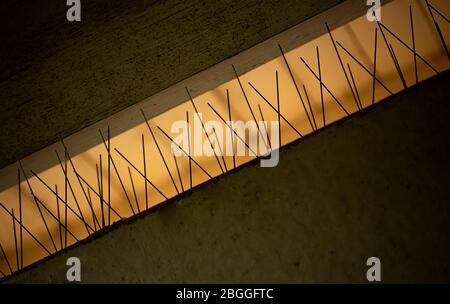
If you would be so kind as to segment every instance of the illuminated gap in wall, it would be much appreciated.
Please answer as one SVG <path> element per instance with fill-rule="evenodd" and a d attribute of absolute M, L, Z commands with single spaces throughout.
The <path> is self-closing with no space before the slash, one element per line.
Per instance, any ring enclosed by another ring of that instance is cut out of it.
<path fill-rule="evenodd" d="M 55 152 L 53 147 L 39 152 L 40 157 L 53 157 L 58 163 L 40 172 L 34 172 L 32 164 L 23 161 L 23 168 L 14 167 L 15 174 L 20 176 L 21 182 L 3 189 L 0 194 L 0 220 L 2 227 L 0 231 L 0 274 L 8 275 L 85 238 L 121 219 L 130 217 L 250 161 L 256 157 L 245 147 L 246 156 L 220 155 L 222 151 L 236 151 L 238 145 L 250 144 L 244 133 L 231 136 L 230 129 L 223 121 L 272 121 L 281 126 L 281 144 L 286 145 L 378 102 L 449 68 L 449 59 L 445 51 L 445 41 L 450 41 L 450 25 L 445 16 L 450 16 L 450 3 L 445 0 L 434 0 L 429 11 L 424 1 L 413 2 L 410 16 L 409 0 L 396 0 L 382 7 L 382 24 L 371 23 L 363 16 L 283 54 L 283 44 L 278 57 L 241 75 L 239 65 L 235 66 L 237 77 L 205 93 L 189 98 L 188 92 L 181 90 L 186 97 L 185 102 L 149 120 L 143 118 L 147 113 L 135 110 L 133 119 L 143 122 L 110 139 L 107 128 L 91 131 L 87 136 L 98 136 L 102 143 L 73 156 L 69 145 L 67 158 L 62 143 Z M 183 123 L 189 120 L 190 144 L 185 150 L 191 150 L 190 157 L 183 154 L 176 158 L 171 151 L 171 140 L 180 134 L 170 131 L 176 122 Z M 217 155 L 205 156 L 195 155 L 194 148 L 196 139 L 208 150 L 210 138 Z M 196 126 L 193 102 L 204 123 L 216 121 L 216 128 L 205 135 L 198 120 Z M 262 146 L 275 147 L 277 143 L 264 138 Z M 443 40 L 431 18 L 430 11 L 439 25 Z M 267 125 L 268 138 L 273 138 L 272 126 Z M 270 173 L 270 168 L 261 168 L 261 174 Z M 270 47 L 279 48 L 275 39 Z M 267 152 L 263 147 L 258 154 Z M 415 31 L 412 36 L 411 23 Z"/>

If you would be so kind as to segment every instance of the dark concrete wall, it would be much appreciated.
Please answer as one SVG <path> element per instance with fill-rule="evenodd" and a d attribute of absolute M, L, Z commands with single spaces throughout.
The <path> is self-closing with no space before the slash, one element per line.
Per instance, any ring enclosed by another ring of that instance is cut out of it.
<path fill-rule="evenodd" d="M 178 283 L 220 283 L 365 282 L 366 259 L 372 255 L 381 258 L 383 282 L 450 282 L 450 206 L 448 182 L 450 178 L 450 145 L 448 129 L 450 106 L 446 90 L 450 77 L 447 72 L 348 119 L 328 127 L 316 134 L 282 149 L 280 165 L 273 169 L 261 168 L 254 163 L 199 187 L 179 198 L 136 220 L 119 224 L 113 231 L 92 241 L 82 244 L 15 277 L 8 282 L 31 282 L 48 283 L 65 282 L 66 259 L 71 256 L 78 256 L 82 262 L 82 279 L 84 283 L 115 282 Z"/>
<path fill-rule="evenodd" d="M 179 0 L 157 1 L 140 0 L 112 1 L 108 0 L 82 1 L 82 22 L 73 24 L 66 21 L 66 1 L 57 0 L 45 1 L 19 1 L 5 0 L 0 2 L 0 130 L 0 168 L 53 143 L 150 96 L 168 87 L 265 40 L 343 1 L 339 0 L 294 0 L 272 1 L 248 0 Z"/>

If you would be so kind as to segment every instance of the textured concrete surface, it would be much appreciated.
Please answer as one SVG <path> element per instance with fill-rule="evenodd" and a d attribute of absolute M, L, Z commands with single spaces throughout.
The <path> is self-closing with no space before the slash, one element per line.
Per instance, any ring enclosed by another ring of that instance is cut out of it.
<path fill-rule="evenodd" d="M 82 280 L 86 283 L 132 282 L 161 283 L 258 283 L 365 282 L 367 258 L 373 256 L 381 258 L 383 282 L 450 282 L 450 206 L 448 182 L 450 177 L 448 118 L 450 114 L 450 106 L 446 90 L 450 77 L 447 72 L 338 124 L 330 126 L 316 134 L 282 149 L 280 165 L 273 169 L 261 168 L 254 163 L 204 185 L 136 220 L 121 224 L 109 233 L 70 250 L 14 277 L 10 282 L 20 283 L 29 282 L 48 283 L 65 282 L 66 259 L 71 256 L 78 256 L 82 262 Z"/>
<path fill-rule="evenodd" d="M 203 1 L 191 0 L 145 1 L 141 0 L 115 1 L 106 0 L 82 1 L 82 22 L 73 24 L 66 21 L 66 1 L 19 1 L 5 0 L 0 5 L 0 122 L 0 168 L 36 151 L 119 111 L 281 32 L 343 1 L 339 0 L 294 0 L 272 1 L 246 0 L 213 0 Z"/>

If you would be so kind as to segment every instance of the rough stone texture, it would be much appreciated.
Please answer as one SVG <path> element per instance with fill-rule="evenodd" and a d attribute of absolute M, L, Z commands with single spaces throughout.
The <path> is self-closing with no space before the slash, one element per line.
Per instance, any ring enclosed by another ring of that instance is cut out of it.
<path fill-rule="evenodd" d="M 272 169 L 260 168 L 256 162 L 199 187 L 135 220 L 120 224 L 112 231 L 94 240 L 78 246 L 14 277 L 8 282 L 65 283 L 66 259 L 70 256 L 78 256 L 82 262 L 82 280 L 86 283 L 132 282 L 161 283 L 252 283 L 365 282 L 367 257 L 376 256 L 381 258 L 383 282 L 450 282 L 450 206 L 448 181 L 450 177 L 448 118 L 450 111 L 447 92 L 443 88 L 449 84 L 450 72 L 446 72 L 351 118 L 328 127 L 316 134 L 282 149 L 280 165 Z"/>
<path fill-rule="evenodd" d="M 151 1 L 145 0 L 112 1 L 108 0 L 82 1 L 82 22 L 73 24 L 67 22 L 65 1 L 24 1 L 2 0 L 0 6 L 0 100 L 1 104 L 0 119 L 0 168 L 36 151 L 119 111 L 281 32 L 343 1 L 339 0 L 294 0 L 272 1 L 248 0 L 210 0 L 206 1 L 186 0 Z"/>

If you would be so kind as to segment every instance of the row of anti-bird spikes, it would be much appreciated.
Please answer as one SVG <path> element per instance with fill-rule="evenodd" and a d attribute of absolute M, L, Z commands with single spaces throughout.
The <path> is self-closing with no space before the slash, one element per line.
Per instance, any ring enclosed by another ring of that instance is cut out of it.
<path fill-rule="evenodd" d="M 83 225 L 88 236 L 111 225 L 113 216 L 119 219 L 125 218 L 113 206 L 111 195 L 111 178 L 113 174 L 116 176 L 132 214 L 135 215 L 149 208 L 148 186 L 151 186 L 165 201 L 170 197 L 149 179 L 147 168 L 145 135 L 141 134 L 143 170 L 133 163 L 118 149 L 111 146 L 110 130 L 108 126 L 106 138 L 100 129 L 99 132 L 107 156 L 106 165 L 107 190 L 105 191 L 103 183 L 103 160 L 100 154 L 98 165 L 96 162 L 97 185 L 91 185 L 78 171 L 62 138 L 60 143 L 64 149 L 64 158 L 55 151 L 59 166 L 64 176 L 64 190 L 58 189 L 57 185 L 51 186 L 32 170 L 27 172 L 19 160 L 18 165 L 17 177 L 18 193 L 18 210 L 10 209 L 0 202 L 1 209 L 11 218 L 14 247 L 14 258 L 9 257 L 0 239 L 0 253 L 7 269 L 6 273 L 0 269 L 0 274 L 4 277 L 24 268 L 24 256 L 23 235 L 26 234 L 49 255 L 67 248 L 69 236 L 76 242 L 82 239 L 72 231 L 67 220 L 69 212 Z M 408 85 L 396 54 L 387 37 L 388 33 L 410 51 L 414 58 L 415 84 L 419 82 L 417 60 L 421 61 L 435 73 L 440 72 L 423 57 L 417 53 L 416 48 L 412 7 L 409 7 L 411 37 L 412 45 L 399 38 L 394 32 L 381 22 L 377 22 L 374 34 L 373 66 L 367 67 L 342 44 L 334 38 L 327 23 L 325 24 L 329 37 L 356 107 L 356 111 L 351 111 L 335 96 L 327 84 L 323 82 L 319 47 L 316 47 L 316 68 L 306 62 L 301 56 L 299 60 L 319 83 L 321 114 L 314 113 L 306 86 L 299 87 L 282 47 L 278 45 L 283 61 L 295 88 L 303 112 L 313 133 L 328 124 L 325 112 L 324 90 L 330 95 L 333 102 L 348 116 L 367 107 L 362 100 L 350 64 L 344 65 L 342 51 L 346 54 L 363 70 L 372 78 L 372 93 L 369 105 L 375 104 L 375 89 L 377 83 L 392 96 L 394 94 L 377 74 L 377 56 L 379 32 L 388 51 L 400 81 L 406 90 Z M 190 141 L 187 146 L 187 151 L 173 141 L 170 135 L 160 127 L 155 126 L 168 141 L 177 145 L 188 159 L 189 169 L 189 185 L 184 185 L 176 156 L 172 156 L 178 175 L 172 174 L 167 163 L 171 157 L 164 155 L 146 114 L 141 110 L 143 118 L 176 193 L 180 194 L 194 186 L 192 171 L 194 164 L 211 180 L 214 175 L 209 172 L 192 156 Z M 51 243 L 50 249 L 42 243 L 41 237 L 31 231 L 24 222 L 22 210 L 22 194 L 21 183 L 24 179 L 40 218 Z M 287 119 L 280 109 L 279 84 L 278 70 L 275 74 L 276 98 L 276 107 L 249 81 L 249 86 L 271 110 L 276 113 L 278 121 L 278 143 L 271 142 L 268 135 L 263 141 L 267 151 L 271 151 L 275 146 L 280 147 L 282 143 L 281 122 L 290 127 L 300 139 L 304 136 L 293 123 Z M 208 107 L 222 122 L 229 132 L 231 140 L 241 141 L 254 157 L 260 157 L 237 132 L 233 129 L 230 92 L 226 89 L 227 109 L 227 117 L 222 116 L 215 107 L 208 102 Z M 190 91 L 186 88 L 187 95 L 194 111 L 201 123 L 202 129 L 211 146 L 216 162 L 222 174 L 236 168 L 236 157 L 233 147 L 232 167 L 228 166 L 222 152 L 220 158 L 206 130 Z M 38 197 L 28 179 L 29 173 L 54 195 L 56 204 L 56 215 Z M 450 63 L 450 55 L 439 24 L 434 15 L 439 15 L 445 22 L 450 23 L 449 19 L 426 0 L 427 7 L 435 29 L 439 36 L 443 50 Z M 141 176 L 144 182 L 145 192 L 145 209 L 139 204 L 131 169 Z M 119 170 L 113 152 L 127 163 L 128 175 L 133 191 L 133 199 L 125 187 L 123 174 Z M 235 66 L 232 67 L 242 94 L 254 122 L 256 122 L 256 116 Z M 48 223 L 49 218 L 58 224 L 57 235 L 51 233 Z M 75 194 L 74 182 L 78 184 L 83 193 L 83 200 Z M 93 194 L 100 206 L 101 214 L 95 214 Z M 81 206 L 83 201 L 88 206 L 89 214 L 83 213 Z M 188 140 L 190 140 L 189 119 L 189 112 L 185 112 L 188 129 Z M 264 138 L 263 134 L 268 134 L 266 130 L 261 130 L 256 123 L 259 135 Z M 264 120 L 264 115 L 261 106 L 257 104 L 260 117 Z M 76 180 L 69 179 L 69 166 Z M 69 195 L 74 200 L 75 208 L 69 204 Z M 322 125 L 318 126 L 316 115 L 321 117 Z M 50 217 L 44 216 L 45 211 Z M 220 151 L 225 148 L 219 146 Z M 1 224 L 6 228 L 6 223 Z"/>

